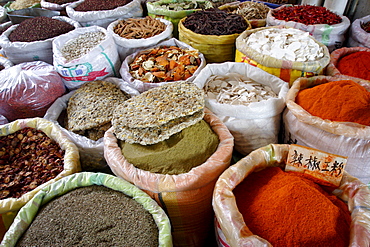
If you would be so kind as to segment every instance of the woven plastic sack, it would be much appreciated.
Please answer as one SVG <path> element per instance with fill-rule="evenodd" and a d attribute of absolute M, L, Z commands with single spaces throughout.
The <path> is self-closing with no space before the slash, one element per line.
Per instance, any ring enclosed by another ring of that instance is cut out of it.
<path fill-rule="evenodd" d="M 217 103 L 215 99 L 205 98 L 205 106 L 216 115 L 220 118 L 230 131 L 234 137 L 234 146 L 235 150 L 244 155 L 248 154 L 252 151 L 256 149 L 272 143 L 278 143 L 278 135 L 280 130 L 281 114 L 285 107 L 285 97 L 288 91 L 288 84 L 280 79 L 260 69 L 244 63 L 227 62 L 219 64 L 208 64 L 199 74 L 193 82 L 200 88 L 204 88 L 207 81 L 213 75 L 225 76 L 229 73 L 237 73 L 243 75 L 257 82 L 270 87 L 278 96 L 278 98 L 266 100 L 259 102 L 255 102 L 248 105 L 234 105 Z"/>
<path fill-rule="evenodd" d="M 119 70 L 121 76 L 123 80 L 129 83 L 129 85 L 139 91 L 140 93 L 148 90 L 152 88 L 166 84 L 169 82 L 150 83 L 144 82 L 134 78 L 130 73 L 129 65 L 134 61 L 135 57 L 139 55 L 143 51 L 157 47 L 166 46 L 175 46 L 184 49 L 197 50 L 185 43 L 180 41 L 175 38 L 170 38 L 172 39 L 165 40 L 157 44 L 150 47 L 147 47 L 143 49 L 133 53 L 127 56 L 121 65 L 120 72 Z M 203 54 L 199 52 L 199 57 L 201 62 L 197 69 L 192 76 L 186 79 L 186 81 L 193 81 L 203 68 L 206 64 L 206 62 Z"/>
<path fill-rule="evenodd" d="M 53 183 L 64 177 L 80 171 L 81 170 L 80 165 L 78 149 L 74 143 L 64 135 L 58 126 L 48 120 L 41 118 L 29 118 L 27 119 L 21 119 L 0 126 L 0 136 L 6 136 L 26 127 L 31 127 L 42 131 L 52 139 L 56 141 L 65 152 L 64 159 L 64 170 L 54 178 L 30 191 L 17 198 L 9 198 L 0 200 L 0 215 L 2 219 L 0 223 L 0 235 L 1 233 L 1 229 L 8 229 L 14 217 L 19 209 L 32 199 L 36 193 L 48 185 Z"/>
<path fill-rule="evenodd" d="M 79 150 L 80 154 L 81 167 L 83 171 L 105 171 L 109 170 L 108 166 L 104 157 L 104 148 L 103 137 L 95 141 L 90 139 L 86 137 L 75 133 L 66 129 L 64 123 L 66 116 L 66 109 L 67 109 L 69 100 L 75 92 L 75 89 L 67 94 L 60 97 L 49 107 L 44 117 L 44 118 L 49 120 L 53 122 L 61 128 L 62 132 L 66 135 L 75 143 Z M 105 81 L 112 82 L 120 87 L 120 89 L 131 96 L 139 95 L 138 91 L 128 86 L 127 83 L 120 79 L 112 77 L 103 79 Z"/>
<path fill-rule="evenodd" d="M 221 233 L 217 239 L 219 247 L 238 246 L 273 247 L 268 241 L 254 234 L 250 231 L 237 207 L 235 197 L 232 190 L 250 174 L 255 171 L 259 171 L 268 167 L 283 166 L 287 158 L 289 145 L 272 144 L 267 146 L 257 149 L 227 169 L 219 178 L 216 184 L 213 199 L 213 207 L 216 217 L 216 232 Z M 370 189 L 364 183 L 345 172 L 340 185 L 333 193 L 348 204 L 348 208 L 351 213 L 352 221 L 351 227 L 350 246 L 369 246 L 370 242 L 370 214 L 369 210 L 370 204 Z"/>
<path fill-rule="evenodd" d="M 146 192 L 157 201 L 160 206 L 165 209 L 171 221 L 174 246 L 182 246 L 186 247 L 197 246 L 205 246 L 207 236 L 213 228 L 213 214 L 211 202 L 214 186 L 218 177 L 229 165 L 231 160 L 233 148 L 233 138 L 225 125 L 212 113 L 207 109 L 204 119 L 218 136 L 220 142 L 215 152 L 202 164 L 192 169 L 187 173 L 176 175 L 169 175 L 153 173 L 143 170 L 137 168 L 125 159 L 118 144 L 112 128 L 107 131 L 104 138 L 104 155 L 113 173 L 137 186 Z"/>
<path fill-rule="evenodd" d="M 148 15 L 153 17 L 166 19 L 167 20 L 171 21 L 173 25 L 173 37 L 175 38 L 179 38 L 178 28 L 178 24 L 181 19 L 194 12 L 198 10 L 200 10 L 200 8 L 193 9 L 179 10 L 168 10 L 167 8 L 160 6 L 163 5 L 167 5 L 173 3 L 178 3 L 187 2 L 192 3 L 192 1 L 186 0 L 160 0 L 151 2 L 150 1 L 146 2 L 147 12 L 148 10 Z M 195 0 L 196 3 L 204 5 L 205 10 L 206 9 L 214 7 L 210 1 L 199 0 Z"/>
<path fill-rule="evenodd" d="M 364 51 L 370 52 L 370 46 L 369 48 L 365 47 L 343 47 L 334 51 L 330 54 L 330 62 L 326 69 L 326 75 L 328 76 L 341 77 L 353 79 L 357 79 L 364 80 L 361 78 L 359 78 L 342 74 L 338 69 L 337 67 L 336 67 L 340 59 L 355 52 Z"/>
<path fill-rule="evenodd" d="M 63 3 L 65 4 L 59 4 L 47 1 L 47 0 L 40 0 L 41 8 L 47 9 L 55 11 L 65 11 L 66 7 L 70 5 L 75 2 Z M 76 0 L 76 2 L 78 1 L 82 1 L 80 0 Z"/>
<path fill-rule="evenodd" d="M 302 23 L 290 21 L 280 20 L 272 16 L 274 12 L 286 7 L 289 7 L 289 5 L 284 5 L 280 7 L 273 10 L 270 10 L 267 16 L 266 21 L 266 26 L 274 26 L 283 25 L 288 26 L 299 29 L 303 31 L 309 32 L 317 41 L 327 46 L 330 52 L 341 47 L 345 46 L 347 32 L 351 24 L 350 20 L 345 15 L 339 15 L 343 21 L 337 24 L 331 25 L 324 24 L 306 25 Z"/>
<path fill-rule="evenodd" d="M 0 37 L 0 44 L 6 57 L 10 60 L 15 64 L 23 63 L 24 62 L 43 61 L 48 63 L 53 64 L 52 42 L 59 36 L 51 38 L 45 40 L 41 40 L 32 42 L 11 42 L 8 37 L 12 31 L 13 31 L 17 28 L 19 24 L 10 26 Z M 80 25 L 79 23 L 67 17 L 63 16 L 54 16 L 53 19 L 55 19 L 66 22 L 72 25 L 77 29 Z"/>
<path fill-rule="evenodd" d="M 347 44 L 348 47 L 365 47 L 370 48 L 370 33 L 367 33 L 361 26 L 362 23 L 366 23 L 370 21 L 370 15 L 368 15 L 361 18 L 357 19 L 353 21 L 350 27 L 348 39 Z"/>
<path fill-rule="evenodd" d="M 207 63 L 217 63 L 230 61 L 234 61 L 235 53 L 235 42 L 236 38 L 241 34 L 239 33 L 227 35 L 204 35 L 196 33 L 185 27 L 183 24 L 187 17 L 183 17 L 178 24 L 179 40 L 193 47 L 201 52 L 205 57 Z M 248 20 L 246 20 L 248 24 L 247 30 L 251 29 L 251 25 Z"/>
<path fill-rule="evenodd" d="M 74 20 L 79 22 L 83 27 L 95 26 L 99 26 L 105 28 L 107 28 L 109 24 L 118 19 L 121 19 L 135 17 L 139 17 L 143 16 L 143 9 L 141 4 L 141 0 L 131 0 L 128 4 L 116 8 L 111 10 L 91 11 L 76 11 L 75 8 L 80 4 L 86 0 L 81 0 L 66 6 L 66 12 L 69 17 Z"/>
<path fill-rule="evenodd" d="M 306 111 L 299 105 L 295 103 L 296 96 L 300 90 L 329 82 L 341 80 L 341 78 L 325 76 L 320 76 L 309 78 L 301 78 L 295 81 L 293 85 L 289 90 L 286 101 L 287 107 L 283 114 L 283 121 L 284 131 L 283 138 L 284 143 L 294 143 L 300 145 L 305 146 L 348 157 L 346 167 L 346 171 L 351 175 L 366 183 L 370 183 L 370 126 L 366 126 L 355 123 L 337 122 L 323 119 L 312 115 Z M 370 92 L 370 83 L 365 80 L 352 80 L 363 86 Z"/>
<path fill-rule="evenodd" d="M 0 246 L 9 247 L 15 246 L 16 242 L 17 242 L 36 216 L 40 208 L 51 200 L 68 192 L 74 189 L 87 186 L 96 185 L 103 186 L 123 193 L 139 203 L 151 214 L 158 227 L 159 237 L 158 239 L 160 247 L 172 247 L 171 226 L 168 217 L 161 207 L 151 198 L 147 194 L 128 182 L 112 175 L 101 173 L 81 172 L 64 178 L 44 188 L 35 195 L 19 212 L 15 218 L 13 223 L 4 237 Z"/>
<path fill-rule="evenodd" d="M 162 32 L 154 36 L 148 38 L 134 39 L 130 39 L 124 38 L 114 32 L 114 29 L 117 25 L 120 20 L 117 20 L 111 23 L 107 28 L 108 32 L 112 35 L 116 45 L 121 61 L 122 61 L 129 55 L 135 52 L 157 44 L 165 40 L 172 38 L 173 26 L 172 22 L 161 18 L 155 18 L 162 22 L 166 25 L 166 29 Z"/>
<path fill-rule="evenodd" d="M 283 26 L 275 26 L 273 27 L 263 27 L 244 31 L 236 40 L 236 49 L 235 62 L 245 62 L 262 69 L 269 73 L 274 75 L 289 83 L 290 86 L 297 78 L 302 77 L 310 77 L 323 74 L 326 67 L 330 61 L 330 55 L 329 51 L 327 47 L 316 40 L 312 36 L 311 38 L 323 48 L 325 56 L 316 61 L 302 62 L 294 62 L 286 60 L 277 59 L 273 57 L 266 55 L 254 50 L 247 46 L 245 40 L 253 33 L 262 30 L 272 28 L 290 28 Z"/>
<path fill-rule="evenodd" d="M 93 26 L 89 27 L 82 27 L 63 35 L 59 36 L 54 40 L 52 45 L 53 49 L 53 65 L 60 75 L 67 88 L 70 90 L 77 89 L 83 84 L 88 81 L 101 80 L 107 77 L 113 76 L 114 77 L 118 77 L 119 68 L 121 63 L 119 57 L 113 37 L 108 33 L 106 29 L 98 26 Z M 78 58 L 68 61 L 63 56 L 61 51 L 66 42 L 88 32 L 97 32 L 99 31 L 103 32 L 106 36 L 104 40 L 98 45 L 94 47 L 87 53 Z"/>

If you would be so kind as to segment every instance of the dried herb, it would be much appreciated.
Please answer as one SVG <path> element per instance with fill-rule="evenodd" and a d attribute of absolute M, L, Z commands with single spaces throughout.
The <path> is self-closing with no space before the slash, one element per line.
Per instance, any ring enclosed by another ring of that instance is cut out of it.
<path fill-rule="evenodd" d="M 114 9 L 118 7 L 123 6 L 131 2 L 131 0 L 107 0 L 103 1 L 99 0 L 86 0 L 74 8 L 74 10 L 79 11 L 93 11 L 110 10 Z"/>
<path fill-rule="evenodd" d="M 367 23 L 363 22 L 361 24 L 361 28 L 368 33 L 370 33 L 370 21 L 366 22 Z"/>
<path fill-rule="evenodd" d="M 8 37 L 11 42 L 32 42 L 37 41 L 44 40 L 55 37 L 68 32 L 74 29 L 74 26 L 64 21 L 57 20 L 50 17 L 41 16 L 29 19 L 22 22 L 10 33 Z"/>
<path fill-rule="evenodd" d="M 236 14 L 228 13 L 224 11 L 214 8 L 205 10 L 197 11 L 187 16 L 183 24 L 187 28 L 196 33 L 206 35 L 228 35 L 237 33 L 241 33 L 248 28 L 248 24 L 246 20 L 241 16 Z"/>

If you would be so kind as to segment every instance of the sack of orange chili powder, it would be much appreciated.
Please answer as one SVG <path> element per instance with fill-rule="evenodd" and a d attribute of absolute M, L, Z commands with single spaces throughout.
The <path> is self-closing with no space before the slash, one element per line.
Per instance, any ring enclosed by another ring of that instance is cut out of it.
<path fill-rule="evenodd" d="M 284 168 L 287 158 L 289 149 L 289 145 L 279 144 L 273 144 L 257 149 L 224 171 L 219 178 L 216 184 L 213 196 L 213 208 L 215 212 L 215 224 L 217 239 L 219 246 L 249 246 L 272 247 L 272 245 L 265 239 L 253 234 L 246 224 L 237 206 L 235 197 L 233 190 L 247 177 L 254 172 L 260 171 L 266 168 L 279 166 Z M 349 211 L 351 212 L 350 241 L 349 246 L 369 246 L 370 242 L 370 220 L 368 211 L 370 204 L 370 189 L 364 183 L 350 175 L 345 171 L 339 187 L 333 191 L 333 194 L 343 201 L 347 203 Z M 335 246 L 335 241 L 332 246 Z M 289 236 L 282 236 L 287 238 Z"/>
<path fill-rule="evenodd" d="M 296 80 L 288 92 L 286 99 L 287 107 L 283 113 L 283 138 L 284 143 L 292 143 L 305 146 L 348 157 L 346 169 L 348 173 L 366 183 L 370 182 L 370 126 L 368 126 L 353 122 L 345 122 L 333 121 L 316 116 L 314 116 L 300 106 L 296 101 L 297 94 L 302 90 L 308 88 L 312 88 L 330 82 L 345 80 L 342 78 L 323 76 L 308 78 L 300 78 Z M 365 88 L 370 93 L 370 83 L 365 80 L 353 79 L 352 81 L 356 82 Z M 341 100 L 340 95 L 335 95 L 338 99 L 333 98 L 330 100 Z M 359 113 L 353 110 L 351 115 L 354 116 Z"/>

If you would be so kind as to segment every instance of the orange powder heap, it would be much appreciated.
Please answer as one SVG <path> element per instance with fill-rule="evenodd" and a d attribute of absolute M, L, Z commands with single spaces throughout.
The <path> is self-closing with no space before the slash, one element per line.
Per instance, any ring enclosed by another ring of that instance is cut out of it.
<path fill-rule="evenodd" d="M 365 125 L 370 126 L 370 92 L 356 82 L 349 80 L 342 80 L 340 81 L 336 81 L 330 82 L 302 90 L 298 94 L 296 98 L 296 103 L 298 104 L 312 115 L 324 119 L 328 119 L 332 121 L 347 122 L 353 122 Z"/>
<path fill-rule="evenodd" d="M 295 172 L 284 172 L 280 167 L 271 167 L 258 172 L 254 172 L 247 177 L 233 190 L 236 200 L 238 208 L 243 217 L 246 224 L 253 234 L 257 235 L 267 240 L 275 247 L 349 247 L 351 217 L 347 205 L 338 198 L 322 189 L 319 185 Z"/>
<path fill-rule="evenodd" d="M 370 52 L 364 51 L 358 51 L 345 56 L 341 58 L 338 62 L 336 66 L 337 68 L 341 73 L 342 74 L 363 79 L 370 80 Z"/>

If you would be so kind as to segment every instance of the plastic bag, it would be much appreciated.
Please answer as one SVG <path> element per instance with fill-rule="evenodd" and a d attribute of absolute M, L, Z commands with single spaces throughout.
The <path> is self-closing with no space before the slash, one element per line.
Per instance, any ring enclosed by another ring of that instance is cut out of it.
<path fill-rule="evenodd" d="M 2 218 L 0 225 L 5 225 L 6 230 L 12 222 L 14 217 L 18 210 L 30 200 L 31 200 L 36 193 L 48 185 L 51 184 L 60 179 L 67 176 L 80 171 L 79 153 L 75 144 L 63 134 L 59 127 L 47 120 L 42 118 L 30 118 L 28 119 L 22 119 L 0 126 L 0 130 L 1 136 L 6 136 L 26 127 L 31 127 L 42 131 L 58 143 L 65 152 L 64 159 L 64 170 L 54 178 L 17 198 L 9 198 L 0 200 L 0 215 Z"/>
<path fill-rule="evenodd" d="M 84 136 L 75 133 L 66 129 L 64 125 L 64 121 L 66 116 L 66 110 L 68 106 L 68 102 L 70 98 L 76 91 L 72 91 L 67 94 L 57 99 L 50 107 L 45 114 L 44 118 L 49 120 L 60 126 L 61 129 L 64 134 L 75 143 L 78 148 L 80 153 L 80 157 L 81 165 L 83 171 L 103 171 L 107 170 L 107 164 L 104 158 L 104 148 L 103 137 L 96 141 L 90 139 Z M 132 96 L 138 95 L 140 93 L 134 89 L 130 87 L 123 80 L 116 78 L 111 77 L 103 79 L 106 81 L 111 82 L 119 86 L 121 90 Z"/>
<path fill-rule="evenodd" d="M 142 49 L 126 57 L 121 66 L 120 70 L 120 74 L 123 80 L 127 81 L 131 86 L 140 92 L 143 92 L 155 87 L 168 83 L 169 82 L 151 83 L 147 83 L 134 78 L 130 73 L 129 63 L 130 65 L 139 53 L 143 51 Z M 197 50 L 185 43 L 180 41 L 175 38 L 171 38 L 171 39 L 163 41 L 153 46 L 143 49 L 146 50 L 162 46 L 175 46 L 179 47 L 183 49 Z M 206 64 L 206 62 L 203 54 L 199 52 L 199 57 L 201 60 L 201 62 L 197 69 L 192 76 L 186 79 L 186 81 L 193 81 Z"/>
<path fill-rule="evenodd" d="M 86 0 L 81 0 L 66 6 L 66 12 L 69 17 L 74 20 L 79 22 L 82 26 L 86 27 L 91 26 L 99 26 L 105 28 L 107 28 L 109 24 L 118 19 L 123 19 L 133 17 L 143 17 L 143 9 L 141 5 L 141 0 L 131 0 L 128 4 L 116 8 L 111 10 L 93 11 L 75 11 L 75 8 L 80 4 Z"/>
<path fill-rule="evenodd" d="M 365 47 L 370 48 L 370 33 L 367 33 L 361 26 L 362 23 L 366 23 L 370 21 L 370 15 L 368 15 L 361 18 L 354 20 L 351 25 L 350 28 L 347 45 L 349 47 Z"/>
<path fill-rule="evenodd" d="M 228 62 L 219 64 L 209 64 L 205 66 L 193 82 L 200 88 L 204 88 L 207 81 L 211 76 L 216 75 L 224 76 L 230 73 L 237 73 L 245 76 L 257 82 L 270 87 L 278 96 L 278 98 L 266 100 L 259 102 L 255 102 L 248 105 L 234 105 L 217 103 L 214 99 L 205 98 L 205 106 L 222 120 L 234 137 L 234 148 L 241 154 L 245 155 L 256 149 L 271 143 L 278 143 L 278 136 L 280 129 L 281 114 L 285 107 L 285 97 L 289 89 L 288 84 L 280 79 L 260 69 L 244 63 Z"/>
<path fill-rule="evenodd" d="M 365 183 L 370 182 L 370 126 L 366 126 L 354 123 L 340 122 L 325 120 L 317 116 L 313 116 L 302 108 L 301 106 L 295 103 L 295 98 L 300 90 L 332 81 L 337 81 L 344 78 L 324 76 L 319 76 L 310 78 L 301 78 L 295 81 L 293 85 L 288 92 L 286 101 L 287 107 L 283 114 L 283 121 L 284 129 L 283 138 L 284 143 L 293 143 L 305 146 L 348 157 L 347 161 L 346 170 L 348 173 Z M 370 92 L 370 81 L 351 79 L 364 87 Z"/>
<path fill-rule="evenodd" d="M 219 246 L 243 246 L 266 247 L 273 247 L 268 241 L 258 236 L 253 234 L 245 223 L 242 215 L 237 208 L 235 197 L 232 190 L 250 174 L 255 171 L 259 171 L 268 167 L 283 165 L 287 158 L 289 145 L 272 144 L 258 149 L 227 169 L 219 178 L 216 184 L 213 199 L 213 207 L 216 217 L 216 231 L 223 233 L 223 239 L 218 237 L 218 242 Z M 350 246 L 369 246 L 370 242 L 370 214 L 368 209 L 370 206 L 370 190 L 366 185 L 346 172 L 345 171 L 340 185 L 333 193 L 348 204 L 348 208 L 351 213 L 352 220 L 351 229 Z"/>
<path fill-rule="evenodd" d="M 107 28 L 108 32 L 112 35 L 115 42 L 117 46 L 118 54 L 119 52 L 120 60 L 122 61 L 129 55 L 135 52 L 157 44 L 164 40 L 168 39 L 172 37 L 173 25 L 170 21 L 159 18 L 155 18 L 162 22 L 166 25 L 166 29 L 159 34 L 149 38 L 135 39 L 130 39 L 124 38 L 120 36 L 113 31 L 115 26 L 117 25 L 120 20 L 117 20 L 111 23 Z"/>
<path fill-rule="evenodd" d="M 132 198 L 143 206 L 143 208 L 151 214 L 158 227 L 159 239 L 158 239 L 160 247 L 172 247 L 171 225 L 168 217 L 162 208 L 158 206 L 158 204 L 144 192 L 135 186 L 126 181 L 109 174 L 85 172 L 80 172 L 64 178 L 44 188 L 31 199 L 19 212 L 15 218 L 13 223 L 4 237 L 0 245 L 6 247 L 14 246 L 35 218 L 40 208 L 51 200 L 68 192 L 74 189 L 94 185 L 100 185 L 114 190 L 119 191 Z"/>
<path fill-rule="evenodd" d="M 71 90 L 78 88 L 83 84 L 88 81 L 101 80 L 110 76 L 118 77 L 118 72 L 120 64 L 119 57 L 113 37 L 108 33 L 106 29 L 98 26 L 92 26 L 90 27 L 82 27 L 60 36 L 55 39 L 52 44 L 53 50 L 54 66 L 60 75 L 67 88 Z M 78 58 L 68 61 L 64 58 L 61 51 L 66 42 L 88 32 L 99 32 L 97 31 L 103 32 L 106 36 L 104 40 L 98 45 L 94 47 L 86 54 Z"/>
<path fill-rule="evenodd" d="M 11 42 L 8 38 L 11 32 L 17 28 L 19 24 L 10 26 L 0 37 L 0 44 L 6 57 L 10 60 L 15 64 L 26 62 L 39 61 L 43 61 L 53 65 L 53 59 L 52 44 L 53 40 L 60 36 L 50 38 L 45 40 L 41 40 L 32 42 Z M 78 22 L 64 16 L 55 16 L 51 18 L 58 20 L 66 22 L 72 25 L 77 29 L 80 25 Z"/>
<path fill-rule="evenodd" d="M 174 246 L 182 246 L 186 247 L 195 246 L 205 246 L 206 238 L 212 227 L 213 223 L 213 215 L 211 201 L 213 191 L 215 183 L 218 177 L 229 165 L 231 160 L 233 148 L 233 138 L 225 125 L 212 113 L 206 109 L 204 120 L 209 123 L 214 132 L 219 136 L 219 144 L 216 151 L 202 164 L 192 169 L 187 173 L 176 175 L 170 175 L 153 173 L 143 170 L 137 168 L 126 160 L 122 153 L 112 128 L 105 133 L 104 140 L 104 155 L 113 173 L 122 178 L 134 184 L 148 193 L 151 197 L 155 199 L 162 208 L 166 208 L 166 211 L 170 218 L 173 229 L 172 233 Z"/>
<path fill-rule="evenodd" d="M 11 121 L 22 118 L 37 117 L 42 117 L 53 102 L 59 97 L 64 94 L 66 90 L 61 78 L 52 65 L 46 63 L 41 61 L 36 61 L 34 62 L 30 62 L 22 63 L 0 71 L 0 114 L 4 115 L 9 121 Z"/>
<path fill-rule="evenodd" d="M 241 33 L 237 33 L 228 35 L 204 35 L 196 33 L 185 27 L 183 24 L 187 17 L 183 17 L 178 24 L 179 40 L 187 44 L 200 51 L 205 57 L 207 63 L 217 63 L 230 61 L 234 61 L 235 55 L 235 40 Z M 248 26 L 247 30 L 251 29 L 251 25 L 247 19 Z"/>
<path fill-rule="evenodd" d="M 248 63 L 278 77 L 287 82 L 291 85 L 297 78 L 302 77 L 311 77 L 315 75 L 319 75 L 324 73 L 324 70 L 330 61 L 330 54 L 328 48 L 324 45 L 317 41 L 313 38 L 314 41 L 318 43 L 320 47 L 322 47 L 324 52 L 324 56 L 317 61 L 301 62 L 294 62 L 286 60 L 277 59 L 273 57 L 263 54 L 253 49 L 246 45 L 245 39 L 250 35 L 255 32 L 266 29 L 273 28 L 290 28 L 283 26 L 276 26 L 272 27 L 263 27 L 244 31 L 236 40 L 236 49 L 235 62 L 243 62 Z"/>
<path fill-rule="evenodd" d="M 324 24 L 306 25 L 302 23 L 290 21 L 280 20 L 273 17 L 273 12 L 281 9 L 286 7 L 288 5 L 284 5 L 274 10 L 270 10 L 267 16 L 266 21 L 266 26 L 272 26 L 283 25 L 288 26 L 299 29 L 303 31 L 309 32 L 316 40 L 322 43 L 327 46 L 330 52 L 336 49 L 343 47 L 345 44 L 346 38 L 346 34 L 351 24 L 350 20 L 346 16 L 338 15 L 342 18 L 342 22 L 337 24 L 331 25 Z"/>
<path fill-rule="evenodd" d="M 326 69 L 326 76 L 342 77 L 346 78 L 363 80 L 365 79 L 345 75 L 340 72 L 337 67 L 336 67 L 340 59 L 355 52 L 364 51 L 370 52 L 370 46 L 369 48 L 365 47 L 344 47 L 333 51 L 330 55 L 331 59 L 329 64 Z"/>

